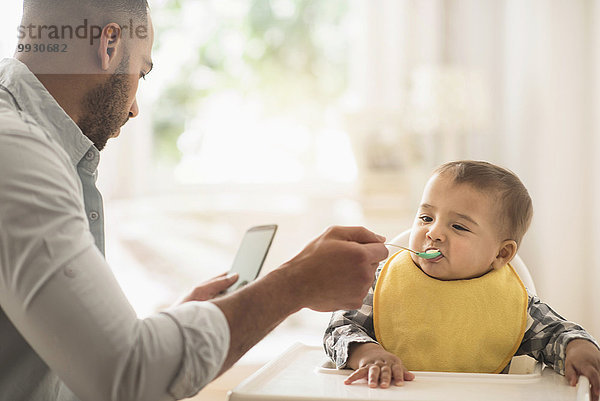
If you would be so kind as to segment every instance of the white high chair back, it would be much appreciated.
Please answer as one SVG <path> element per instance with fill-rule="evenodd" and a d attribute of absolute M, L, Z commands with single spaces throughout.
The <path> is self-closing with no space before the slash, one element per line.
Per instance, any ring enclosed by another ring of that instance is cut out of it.
<path fill-rule="evenodd" d="M 533 296 L 537 294 L 532 278 L 529 272 L 527 267 L 517 253 L 510 263 L 513 267 L 521 279 L 525 286 Z M 387 242 L 403 246 L 408 247 L 409 243 L 410 229 L 403 232 L 395 237 L 390 241 L 388 240 Z M 388 247 L 390 254 L 397 252 L 398 248 Z"/>

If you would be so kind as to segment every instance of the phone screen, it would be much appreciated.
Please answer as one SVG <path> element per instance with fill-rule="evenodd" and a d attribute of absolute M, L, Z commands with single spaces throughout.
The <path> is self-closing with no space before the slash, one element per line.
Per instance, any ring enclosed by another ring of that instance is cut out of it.
<path fill-rule="evenodd" d="M 265 225 L 263 226 L 256 226 L 248 229 L 243 238 L 234 260 L 230 273 L 238 273 L 240 279 L 224 292 L 231 292 L 253 281 L 258 275 L 261 269 L 271 244 L 278 225 Z"/>

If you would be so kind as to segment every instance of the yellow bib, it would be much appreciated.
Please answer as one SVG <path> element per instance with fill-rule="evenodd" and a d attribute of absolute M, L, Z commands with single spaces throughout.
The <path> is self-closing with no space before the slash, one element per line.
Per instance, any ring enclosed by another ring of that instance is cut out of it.
<path fill-rule="evenodd" d="M 425 274 L 413 262 L 408 252 L 402 251 L 392 256 L 383 267 L 376 285 L 373 303 L 374 327 L 377 339 L 386 350 L 398 356 L 409 370 L 427 371 L 497 373 L 504 369 L 520 346 L 526 328 L 528 298 L 524 285 L 510 264 L 474 279 L 449 281 L 437 280 Z"/>

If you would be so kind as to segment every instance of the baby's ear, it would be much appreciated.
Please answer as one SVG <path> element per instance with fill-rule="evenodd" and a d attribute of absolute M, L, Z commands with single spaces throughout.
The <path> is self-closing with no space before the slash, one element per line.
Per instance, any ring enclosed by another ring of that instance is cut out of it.
<path fill-rule="evenodd" d="M 497 255 L 492 263 L 492 267 L 495 269 L 499 269 L 508 263 L 513 259 L 516 254 L 517 250 L 517 245 L 516 241 L 512 240 L 506 240 L 502 242 Z"/>

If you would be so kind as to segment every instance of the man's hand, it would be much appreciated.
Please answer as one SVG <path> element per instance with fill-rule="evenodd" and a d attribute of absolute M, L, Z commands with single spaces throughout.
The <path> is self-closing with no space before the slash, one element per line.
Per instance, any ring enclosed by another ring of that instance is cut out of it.
<path fill-rule="evenodd" d="M 374 275 L 380 261 L 388 257 L 388 251 L 384 244 L 385 238 L 377 235 L 362 227 L 332 227 L 310 243 L 294 258 L 265 276 L 230 294 L 218 298 L 212 302 L 222 310 L 229 324 L 230 330 L 230 344 L 229 353 L 222 367 L 222 372 L 226 370 L 270 331 L 287 317 L 305 307 L 320 311 L 330 311 L 342 309 L 354 309 L 360 307 L 374 279 Z"/>
<path fill-rule="evenodd" d="M 569 342 L 566 349 L 565 372 L 565 376 L 571 386 L 575 386 L 580 375 L 586 376 L 589 380 L 591 385 L 591 391 L 590 395 L 592 401 L 598 401 L 600 393 L 600 351 L 592 342 L 582 339 L 576 339 Z"/>
<path fill-rule="evenodd" d="M 191 301 L 206 301 L 212 299 L 235 283 L 240 276 L 236 273 L 229 275 L 227 273 L 223 273 L 201 284 L 192 290 L 192 292 L 176 303 L 179 304 Z"/>
<path fill-rule="evenodd" d="M 281 270 L 287 270 L 292 277 L 295 295 L 299 296 L 302 306 L 318 311 L 332 311 L 342 309 L 354 309 L 359 308 L 374 280 L 374 275 L 379 263 L 388 256 L 388 251 L 384 244 L 385 238 L 374 233 L 363 227 L 331 227 L 310 243 L 294 258 L 282 266 Z"/>
<path fill-rule="evenodd" d="M 415 376 L 405 368 L 401 360 L 395 355 L 388 352 L 378 344 L 375 343 L 351 344 L 348 366 L 356 370 L 345 379 L 345 384 L 349 384 L 366 377 L 369 387 L 375 388 L 379 386 L 382 388 L 388 388 L 392 383 L 398 386 L 402 386 L 405 380 L 412 381 Z"/>

